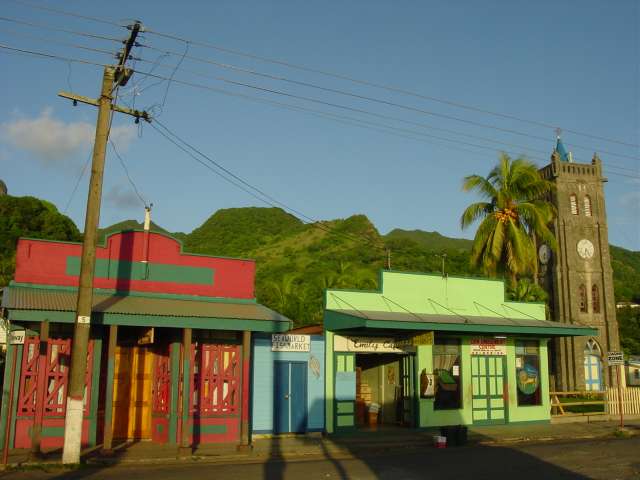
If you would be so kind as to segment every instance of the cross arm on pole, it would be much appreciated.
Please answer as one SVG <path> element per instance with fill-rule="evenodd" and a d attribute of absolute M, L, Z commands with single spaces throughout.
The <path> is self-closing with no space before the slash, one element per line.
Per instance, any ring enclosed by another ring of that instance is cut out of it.
<path fill-rule="evenodd" d="M 111 110 L 130 115 L 138 119 L 142 119 L 148 122 L 151 122 L 151 117 L 148 112 L 120 106 L 115 104 L 111 104 Z M 58 92 L 58 96 L 72 100 L 75 102 L 83 103 L 95 106 L 99 106 L 98 100 L 92 98 L 71 93 L 63 91 Z"/>

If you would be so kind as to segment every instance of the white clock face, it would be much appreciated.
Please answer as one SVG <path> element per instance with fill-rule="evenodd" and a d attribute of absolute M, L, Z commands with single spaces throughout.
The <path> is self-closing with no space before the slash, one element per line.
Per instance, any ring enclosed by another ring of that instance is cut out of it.
<path fill-rule="evenodd" d="M 538 254 L 540 262 L 543 264 L 547 264 L 550 259 L 551 252 L 549 247 L 545 244 L 544 244 L 539 247 L 539 249 Z"/>
<path fill-rule="evenodd" d="M 586 239 L 581 239 L 577 245 L 577 251 L 580 257 L 584 259 L 589 259 L 593 257 L 594 253 L 594 246 L 590 240 Z"/>

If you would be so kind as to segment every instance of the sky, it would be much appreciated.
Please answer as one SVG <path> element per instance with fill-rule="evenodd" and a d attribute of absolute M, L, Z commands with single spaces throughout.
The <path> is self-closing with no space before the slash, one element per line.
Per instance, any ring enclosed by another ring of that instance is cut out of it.
<path fill-rule="evenodd" d="M 335 219 L 365 213 L 383 234 L 395 228 L 437 231 L 448 236 L 472 238 L 473 230 L 460 230 L 460 214 L 478 196 L 461 191 L 462 177 L 471 174 L 487 175 L 503 150 L 514 156 L 525 155 L 540 166 L 547 164 L 555 142 L 557 126 L 575 161 L 589 163 L 598 151 L 608 179 L 605 188 L 610 243 L 640 251 L 639 46 L 640 7 L 635 0 L 599 1 L 353 1 L 349 2 L 249 1 L 93 1 L 0 0 L 4 20 L 0 19 L 0 44 L 100 64 L 114 61 L 108 54 L 79 47 L 115 52 L 121 47 L 118 42 L 56 31 L 51 28 L 123 39 L 129 32 L 120 26 L 139 19 L 146 29 L 132 53 L 137 73 L 118 92 L 118 103 L 149 110 L 160 123 L 231 172 L 308 219 Z M 57 96 L 60 89 L 95 98 L 100 90 L 102 67 L 13 53 L 0 48 L 0 91 L 0 176 L 13 196 L 31 195 L 53 202 L 83 229 L 89 172 L 80 177 L 91 152 L 97 111 L 93 106 L 72 103 Z M 111 135 L 123 162 L 108 148 L 100 225 L 143 216 L 143 202 L 153 203 L 153 221 L 171 231 L 191 232 L 218 209 L 265 204 L 206 169 L 143 122 L 136 126 L 131 116 L 115 114 Z M 34 4 L 115 22 L 106 23 L 46 11 Z M 146 71 L 173 81 L 149 77 Z M 227 50 L 204 47 L 198 41 Z M 230 66 L 259 73 L 251 75 Z M 243 57 L 228 50 L 252 54 Z M 187 43 L 158 33 L 186 39 Z"/>

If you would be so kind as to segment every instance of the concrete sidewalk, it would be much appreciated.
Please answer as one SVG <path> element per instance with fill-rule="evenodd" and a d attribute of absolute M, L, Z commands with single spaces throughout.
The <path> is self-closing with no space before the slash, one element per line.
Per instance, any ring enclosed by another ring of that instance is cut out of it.
<path fill-rule="evenodd" d="M 99 447 L 82 453 L 86 464 L 100 465 L 131 464 L 165 464 L 181 462 L 220 463 L 239 463 L 326 458 L 339 459 L 376 455 L 420 449 L 433 448 L 433 435 L 439 434 L 439 430 L 412 430 L 397 428 L 381 428 L 374 431 L 361 431 L 350 434 L 323 436 L 318 434 L 261 438 L 255 438 L 251 450 L 239 451 L 233 445 L 207 445 L 193 448 L 191 455 L 179 456 L 175 446 L 160 445 L 149 442 L 132 442 L 119 445 L 110 456 L 100 455 Z M 582 423 L 513 425 L 470 427 L 468 433 L 468 445 L 502 445 L 613 437 L 619 428 L 617 422 Z M 29 460 L 29 451 L 11 451 L 9 464 L 16 467 L 38 464 L 60 464 L 60 451 L 50 452 L 37 462 Z M 627 423 L 625 435 L 640 435 L 640 419 Z"/>

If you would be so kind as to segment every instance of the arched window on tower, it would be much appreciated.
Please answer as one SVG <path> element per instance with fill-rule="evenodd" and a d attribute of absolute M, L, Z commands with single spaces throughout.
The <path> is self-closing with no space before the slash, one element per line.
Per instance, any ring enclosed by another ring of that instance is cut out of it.
<path fill-rule="evenodd" d="M 578 208 L 577 197 L 575 194 L 571 194 L 570 197 L 570 204 L 571 214 L 576 215 L 578 215 Z"/>
<path fill-rule="evenodd" d="M 587 295 L 587 293 L 586 288 L 584 284 L 579 285 L 579 304 L 580 312 L 584 312 L 584 313 L 588 312 Z"/>
<path fill-rule="evenodd" d="M 592 292 L 592 309 L 593 313 L 600 313 L 600 300 L 599 289 L 597 285 L 593 283 L 591 294 Z"/>
<path fill-rule="evenodd" d="M 591 200 L 589 195 L 584 196 L 584 212 L 585 216 L 592 216 L 592 207 Z"/>

